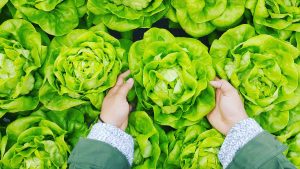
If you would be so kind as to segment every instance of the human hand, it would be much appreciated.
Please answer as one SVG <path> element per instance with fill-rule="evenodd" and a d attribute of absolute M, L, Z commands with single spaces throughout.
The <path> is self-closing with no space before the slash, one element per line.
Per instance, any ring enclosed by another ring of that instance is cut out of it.
<path fill-rule="evenodd" d="M 115 126 L 123 130 L 125 130 L 127 126 L 128 122 L 128 116 L 131 109 L 131 107 L 128 102 L 127 99 L 127 95 L 130 89 L 133 87 L 134 81 L 132 78 L 128 79 L 125 83 L 125 78 L 130 74 L 129 70 L 119 75 L 119 76 L 115 86 L 111 89 L 105 97 L 102 106 L 100 117 L 104 122 Z"/>
<path fill-rule="evenodd" d="M 210 82 L 212 86 L 216 88 L 216 105 L 214 109 L 211 113 L 207 115 L 207 117 L 212 126 L 225 135 L 226 135 L 233 126 L 240 121 L 248 118 L 248 116 L 246 112 L 242 101 L 238 93 L 238 92 L 228 81 L 224 80 L 215 80 L 217 81 L 212 81 Z"/>

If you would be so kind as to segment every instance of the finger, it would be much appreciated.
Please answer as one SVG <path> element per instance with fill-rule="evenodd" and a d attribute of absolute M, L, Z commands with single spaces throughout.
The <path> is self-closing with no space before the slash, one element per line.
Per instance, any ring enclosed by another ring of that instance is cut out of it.
<path fill-rule="evenodd" d="M 226 95 L 227 94 L 233 91 L 235 91 L 235 89 L 228 81 L 224 80 L 218 80 L 216 81 L 211 81 L 210 84 L 214 87 L 221 90 L 222 94 Z"/>
<path fill-rule="evenodd" d="M 212 124 L 216 124 L 216 121 L 218 121 L 219 117 L 218 111 L 216 107 L 213 111 L 208 114 L 207 113 L 207 118 L 211 125 Z"/>
<path fill-rule="evenodd" d="M 111 95 L 115 93 L 118 89 L 120 87 L 117 86 L 115 86 L 109 90 L 107 94 L 107 95 Z"/>
<path fill-rule="evenodd" d="M 132 89 L 134 82 L 133 78 L 131 78 L 127 80 L 126 83 L 119 87 L 118 94 L 123 97 L 126 98 L 129 91 Z"/>
<path fill-rule="evenodd" d="M 216 92 L 216 103 L 217 105 L 220 101 L 220 98 L 222 93 L 220 89 L 217 89 Z"/>
<path fill-rule="evenodd" d="M 124 84 L 124 79 L 130 74 L 130 70 L 128 70 L 126 71 L 121 74 L 120 74 L 114 87 L 110 89 L 110 92 L 109 90 L 108 94 L 112 94 L 116 92 L 117 92 L 117 91 L 122 84 Z"/>
<path fill-rule="evenodd" d="M 216 88 L 215 93 L 216 105 L 218 103 L 220 99 L 218 98 L 220 98 L 221 90 L 215 87 L 214 86 L 210 83 L 215 83 L 213 82 L 215 81 L 221 80 L 217 77 L 216 78 L 215 76 L 214 81 L 212 81 L 209 83 L 215 88 Z"/>
<path fill-rule="evenodd" d="M 115 86 L 119 86 L 123 85 L 126 77 L 130 74 L 130 70 L 125 71 L 124 73 L 120 74 L 118 78 Z"/>

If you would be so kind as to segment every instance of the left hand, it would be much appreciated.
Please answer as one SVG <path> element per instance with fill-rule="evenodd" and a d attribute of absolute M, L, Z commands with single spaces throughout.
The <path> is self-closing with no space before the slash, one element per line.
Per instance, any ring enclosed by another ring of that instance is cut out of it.
<path fill-rule="evenodd" d="M 128 123 L 128 118 L 131 107 L 127 100 L 127 95 L 131 88 L 133 87 L 134 81 L 132 78 L 128 79 L 125 83 L 125 79 L 130 73 L 130 71 L 128 70 L 119 76 L 115 86 L 111 89 L 105 97 L 103 103 L 101 111 L 100 117 L 104 122 L 115 126 L 123 130 L 123 132 L 126 128 Z"/>

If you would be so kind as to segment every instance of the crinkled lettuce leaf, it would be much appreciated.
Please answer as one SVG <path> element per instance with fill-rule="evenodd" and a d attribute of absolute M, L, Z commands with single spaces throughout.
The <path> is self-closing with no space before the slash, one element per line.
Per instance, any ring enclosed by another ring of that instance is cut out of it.
<path fill-rule="evenodd" d="M 287 151 L 285 153 L 286 157 L 298 168 L 300 167 L 300 112 L 298 108 L 297 113 L 297 121 L 289 125 L 277 138 L 280 141 L 284 144 L 286 144 L 288 147 Z"/>
<path fill-rule="evenodd" d="M 187 169 L 200 169 L 211 168 L 222 169 L 221 164 L 219 163 L 217 154 L 224 140 L 222 134 L 217 131 L 218 130 L 212 129 L 208 129 L 201 125 L 197 124 L 188 127 L 179 129 L 175 131 L 171 131 L 167 134 L 169 141 L 168 150 L 168 154 L 166 160 L 163 165 L 163 168 L 170 169 L 180 169 L 178 168 Z"/>
<path fill-rule="evenodd" d="M 166 136 L 161 138 L 160 137 L 164 131 L 158 126 L 153 123 L 153 121 L 147 113 L 143 111 L 135 111 L 130 114 L 128 123 L 128 127 L 126 130 L 134 139 L 135 144 L 134 153 L 134 158 L 132 168 L 137 169 L 143 169 L 156 168 L 160 155 L 161 152 L 160 145 L 166 145 L 167 143 Z"/>
<path fill-rule="evenodd" d="M 21 16 L 18 16 L 30 21 L 30 22 L 34 23 L 38 25 L 46 32 L 51 35 L 60 36 L 65 35 L 78 26 L 79 21 L 79 17 L 85 13 L 86 9 L 85 4 L 85 0 L 50 0 L 52 1 L 46 0 L 11 0 L 11 2 Z"/>
<path fill-rule="evenodd" d="M 39 116 L 28 116 L 19 118 L 8 125 L 6 129 L 6 135 L 2 137 L 1 146 L 1 154 L 2 156 L 1 161 L 3 169 L 29 169 L 33 168 L 42 169 L 47 169 L 51 168 L 56 169 L 67 169 L 67 160 L 70 149 L 68 145 L 65 141 L 65 136 L 67 132 L 55 123 L 45 119 Z"/>
<path fill-rule="evenodd" d="M 131 30 L 138 28 L 149 28 L 152 24 L 160 19 L 164 16 L 167 11 L 169 7 L 169 0 L 124 0 L 120 1 L 112 0 L 88 0 L 87 7 L 90 12 L 90 17 L 92 17 L 95 24 L 103 23 L 110 29 L 118 31 L 123 32 Z"/>
<path fill-rule="evenodd" d="M 35 109 L 39 102 L 38 95 L 38 91 L 42 83 L 43 78 L 38 71 L 45 59 L 47 51 L 47 49 L 42 42 L 41 36 L 29 22 L 19 19 L 12 19 L 6 21 L 0 25 L 0 118 L 7 112 L 13 113 L 31 110 Z"/>
<path fill-rule="evenodd" d="M 281 39 L 286 39 L 290 37 L 293 31 L 300 32 L 300 4 L 298 1 L 290 0 L 280 1 L 282 0 L 248 0 L 246 3 L 246 8 L 250 10 L 252 14 L 253 21 L 256 31 L 260 34 L 266 34 L 274 36 Z"/>
<path fill-rule="evenodd" d="M 49 110 L 43 107 L 36 111 L 31 114 L 31 116 L 38 116 L 55 123 L 59 126 L 64 130 L 66 131 L 65 138 L 65 140 L 72 149 L 75 146 L 78 141 L 80 137 L 84 137 L 88 134 L 89 130 L 89 126 L 93 121 L 95 119 L 89 119 L 87 115 L 91 114 L 90 112 L 96 110 L 91 109 L 90 106 L 78 106 L 62 111 L 55 111 Z M 98 112 L 93 112 L 96 113 Z"/>
<path fill-rule="evenodd" d="M 216 28 L 223 29 L 234 26 L 240 22 L 243 16 L 245 9 L 245 0 L 217 0 L 213 1 L 207 0 L 171 0 L 171 8 L 168 12 L 166 16 L 173 22 L 178 22 L 181 26 L 184 31 L 190 35 L 194 37 L 201 37 L 209 34 L 213 32 Z"/>

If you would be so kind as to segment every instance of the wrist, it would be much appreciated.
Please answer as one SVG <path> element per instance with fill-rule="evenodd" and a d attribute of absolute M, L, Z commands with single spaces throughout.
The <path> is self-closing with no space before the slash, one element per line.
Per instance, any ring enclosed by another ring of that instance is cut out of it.
<path fill-rule="evenodd" d="M 102 123 L 106 123 L 104 120 L 103 121 L 100 115 L 99 114 L 98 120 Z"/>
<path fill-rule="evenodd" d="M 234 126 L 242 121 L 243 121 L 249 118 L 248 116 L 245 116 L 238 118 L 234 120 L 232 120 L 228 123 L 227 128 L 227 130 L 225 130 L 224 135 L 226 136 L 228 133 Z"/>
<path fill-rule="evenodd" d="M 115 127 L 120 128 L 121 125 L 117 125 L 119 124 L 112 119 L 109 119 L 111 118 L 104 115 L 100 114 L 98 119 L 99 119 L 100 122 L 111 125 Z"/>

